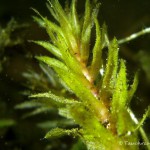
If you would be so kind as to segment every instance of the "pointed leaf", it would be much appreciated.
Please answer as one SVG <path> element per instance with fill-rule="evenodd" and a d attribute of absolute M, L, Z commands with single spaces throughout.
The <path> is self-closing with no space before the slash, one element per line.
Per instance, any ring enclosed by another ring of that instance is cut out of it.
<path fill-rule="evenodd" d="M 104 76 L 103 81 L 102 88 L 110 90 L 113 89 L 116 81 L 116 78 L 118 66 L 118 47 L 117 40 L 114 38 L 112 42 L 110 44 L 108 48 L 109 49 L 108 54 L 108 58 L 107 62 Z"/>
<path fill-rule="evenodd" d="M 65 109 L 65 107 L 63 108 L 59 108 L 59 115 L 60 115 L 68 119 L 73 119 L 73 118 L 70 112 L 70 107 L 67 106 Z"/>
<path fill-rule="evenodd" d="M 87 62 L 87 60 L 89 56 L 89 45 L 90 47 L 89 43 L 91 35 L 92 22 L 91 21 L 91 9 L 89 0 L 86 0 L 85 9 L 84 21 L 83 24 L 81 38 L 81 48 L 80 52 L 81 50 L 80 54 L 81 52 L 81 57 L 83 61 L 83 62 Z"/>
<path fill-rule="evenodd" d="M 33 18 L 35 22 L 37 22 L 40 26 L 44 28 L 45 26 L 45 22 L 43 21 L 44 20 L 38 17 L 34 16 L 31 18 Z"/>
<path fill-rule="evenodd" d="M 32 98 L 50 98 L 55 101 L 60 103 L 67 104 L 72 104 L 79 103 L 79 102 L 73 99 L 69 99 L 59 96 L 56 95 L 49 91 L 48 93 L 40 93 L 29 96 Z"/>
<path fill-rule="evenodd" d="M 150 106 L 149 106 L 144 115 L 143 116 L 143 117 L 140 121 L 135 129 L 136 130 L 137 130 L 141 127 L 142 127 L 144 123 L 148 116 L 149 118 L 150 116 Z"/>
<path fill-rule="evenodd" d="M 41 106 L 41 104 L 37 102 L 33 101 L 27 101 L 16 105 L 15 108 L 16 109 L 27 109 L 39 107 Z"/>
<path fill-rule="evenodd" d="M 78 37 L 79 39 L 80 29 L 80 25 L 78 16 L 76 10 L 76 0 L 72 0 L 71 11 L 71 15 L 72 19 L 71 17 L 71 22 L 73 29 L 73 30 L 75 33 L 76 38 L 79 40 Z"/>
<path fill-rule="evenodd" d="M 59 21 L 58 15 L 56 14 L 53 4 L 52 5 L 51 0 L 48 0 L 48 4 L 47 2 L 46 5 L 52 16 L 58 21 Z"/>
<path fill-rule="evenodd" d="M 123 109 L 119 111 L 118 112 L 116 116 L 117 116 L 116 126 L 117 130 L 117 132 L 119 136 L 127 134 L 128 131 L 132 131 L 134 129 L 135 125 L 132 121 L 130 116 L 127 112 L 126 108 Z"/>
<path fill-rule="evenodd" d="M 78 136 L 78 128 L 74 128 L 70 130 L 68 130 L 60 128 L 57 128 L 53 129 L 46 134 L 45 137 L 46 139 L 51 138 L 60 137 L 66 135 Z"/>
<path fill-rule="evenodd" d="M 74 121 L 73 120 L 65 119 L 58 119 L 60 120 L 56 120 L 52 121 L 54 120 L 50 121 L 46 121 L 38 123 L 37 126 L 44 129 L 49 129 L 54 128 L 59 126 L 64 127 L 69 126 L 73 126 L 74 125 Z"/>
<path fill-rule="evenodd" d="M 90 67 L 90 71 L 93 76 L 94 80 L 96 78 L 99 72 L 100 68 L 102 64 L 102 59 L 101 54 L 102 56 L 101 40 L 101 35 L 100 28 L 97 18 L 95 18 L 94 21 L 95 21 L 96 29 L 96 40 L 93 50 L 93 56 L 92 63 Z"/>
<path fill-rule="evenodd" d="M 128 102 L 129 104 L 137 88 L 138 84 L 138 73 L 136 73 L 134 78 L 133 85 L 132 83 L 131 87 L 128 92 Z"/>
<path fill-rule="evenodd" d="M 38 57 L 38 55 L 36 58 L 41 61 L 42 61 L 52 67 L 55 67 L 59 69 L 63 69 L 64 71 L 68 71 L 68 69 L 66 65 L 60 61 L 53 58 L 51 58 L 46 56 L 42 56 Z"/>
<path fill-rule="evenodd" d="M 127 91 L 127 86 L 126 75 L 126 71 L 125 62 L 122 60 L 121 59 L 120 66 L 120 70 L 118 74 L 115 87 L 113 96 L 112 101 L 112 106 L 111 104 L 112 110 L 112 112 L 118 113 L 119 111 L 120 110 L 126 107 L 127 101 L 128 96 L 126 95 L 128 94 Z"/>
<path fill-rule="evenodd" d="M 62 29 L 63 33 L 64 36 L 66 41 L 68 41 L 65 43 L 68 43 L 69 49 L 74 51 L 76 53 L 78 51 L 78 47 L 76 41 L 75 37 L 74 39 L 73 31 L 72 27 L 69 21 L 65 12 L 61 6 L 58 0 L 54 0 L 52 1 L 51 2 L 51 3 L 53 7 L 54 10 L 59 22 Z"/>
<path fill-rule="evenodd" d="M 60 4 L 58 0 L 53 0 L 49 1 L 51 2 L 53 9 L 55 13 L 58 17 L 59 18 L 59 22 L 63 24 L 61 25 L 67 25 L 68 29 L 71 30 L 71 26 L 67 18 L 67 16 L 65 12 Z"/>
<path fill-rule="evenodd" d="M 12 126 L 16 124 L 16 122 L 12 119 L 2 119 L 1 117 L 0 122 L 0 128 L 2 128 Z"/>
<path fill-rule="evenodd" d="M 51 109 L 48 107 L 40 107 L 28 113 L 25 114 L 25 116 L 24 114 L 22 118 L 24 119 L 30 117 L 40 114 L 47 113 L 47 112 L 51 112 L 53 110 L 51 107 Z"/>
<path fill-rule="evenodd" d="M 108 38 L 107 27 L 105 23 L 104 23 L 102 27 L 101 40 L 102 45 L 102 49 L 106 46 L 110 45 L 109 44 L 109 40 Z"/>
<path fill-rule="evenodd" d="M 89 86 L 89 82 L 83 77 L 79 75 L 75 74 L 61 62 L 57 60 L 52 58 L 46 57 L 42 56 L 44 57 L 36 57 L 40 60 L 44 62 L 53 68 L 59 76 L 66 84 L 77 96 L 86 106 L 90 105 L 91 112 L 95 114 L 100 119 L 106 119 L 108 111 L 105 106 L 102 102 L 97 100 L 94 96 L 89 88 L 86 88 Z"/>
<path fill-rule="evenodd" d="M 62 55 L 59 49 L 49 42 L 41 41 L 31 41 L 43 47 L 50 52 L 56 56 L 56 57 L 61 58 L 62 58 Z"/>

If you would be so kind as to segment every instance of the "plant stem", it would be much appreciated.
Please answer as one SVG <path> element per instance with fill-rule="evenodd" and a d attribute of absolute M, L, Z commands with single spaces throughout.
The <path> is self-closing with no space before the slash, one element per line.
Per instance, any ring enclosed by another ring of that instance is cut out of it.
<path fill-rule="evenodd" d="M 150 33 L 150 27 L 147 28 L 142 30 L 136 33 L 132 34 L 129 36 L 120 40 L 118 40 L 118 44 L 122 44 L 130 41 L 136 39 L 136 38 L 145 34 Z"/>
<path fill-rule="evenodd" d="M 148 150 L 150 150 L 150 143 L 148 138 L 143 128 L 141 127 L 139 127 L 138 123 L 139 125 L 139 122 L 137 118 L 136 118 L 134 114 L 131 110 L 132 109 L 128 109 L 128 111 L 131 117 L 134 122 L 134 123 L 138 125 L 139 129 L 140 132 L 142 137 L 145 144 L 143 145 L 146 145 Z"/>

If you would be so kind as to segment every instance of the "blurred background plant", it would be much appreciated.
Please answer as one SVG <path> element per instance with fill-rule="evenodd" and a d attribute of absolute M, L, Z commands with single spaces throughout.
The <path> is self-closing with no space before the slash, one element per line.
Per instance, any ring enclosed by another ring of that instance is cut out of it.
<path fill-rule="evenodd" d="M 48 150 L 55 149 L 70 149 L 75 141 L 71 138 L 65 137 L 50 141 L 42 140 L 47 130 L 56 126 L 70 126 L 72 122 L 63 122 L 54 109 L 41 110 L 41 104 L 34 105 L 28 105 L 25 102 L 23 108 L 28 108 L 29 110 L 22 110 L 14 109 L 17 104 L 28 100 L 28 94 L 35 92 L 43 92 L 49 89 L 57 90 L 61 90 L 61 88 L 55 80 L 55 73 L 53 77 L 49 77 L 47 71 L 52 73 L 52 70 L 46 68 L 44 64 L 40 67 L 34 58 L 35 55 L 43 54 L 50 55 L 40 47 L 27 42 L 27 40 L 47 40 L 48 38 L 44 30 L 39 29 L 38 25 L 34 23 L 31 17 L 34 13 L 28 8 L 32 7 L 37 9 L 47 17 L 49 13 L 45 8 L 45 1 L 41 0 L 37 1 L 33 0 L 13 0 L 15 1 L 8 0 L 0 2 L 0 18 L 1 30 L 0 32 L 5 31 L 6 35 L 2 34 L 0 36 L 2 39 L 0 42 L 1 71 L 0 76 L 0 121 L 1 126 L 0 133 L 0 148 L 5 150 L 22 150 L 26 149 L 31 150 L 39 150 L 43 149 Z M 111 2 L 108 0 L 100 0 L 101 4 L 99 16 L 99 22 L 106 22 L 108 29 L 108 34 L 111 40 L 115 35 L 119 40 L 131 34 L 137 32 L 146 27 L 150 27 L 150 12 L 149 8 L 150 4 L 149 0 L 140 1 L 134 0 L 133 1 L 117 0 Z M 138 118 L 142 118 L 143 113 L 149 104 L 150 74 L 149 70 L 150 62 L 150 48 L 149 44 L 150 38 L 150 34 L 147 34 L 136 39 L 128 43 L 121 45 L 120 51 L 120 55 L 127 60 L 128 76 L 129 81 L 132 81 L 135 71 L 139 68 L 139 85 L 136 93 L 133 98 L 131 106 Z M 84 5 L 85 1 L 78 2 L 78 9 L 80 13 L 84 13 Z M 149 137 L 150 136 L 149 123 L 149 119 L 147 119 L 144 127 Z M 78 145 L 74 145 L 72 149 L 76 149 L 80 145 L 84 150 L 84 146 L 80 140 Z M 12 17 L 16 19 L 19 24 L 13 23 L 15 22 Z M 63 6 L 65 1 L 60 1 Z M 26 24 L 30 25 L 26 29 Z M 59 121 L 54 121 L 57 117 Z M 32 108 L 38 108 L 36 111 Z M 43 111 L 47 113 L 38 113 Z M 17 107 L 21 109 L 21 105 Z M 60 91 L 64 94 L 66 92 Z M 38 114 L 35 116 L 32 114 Z"/>

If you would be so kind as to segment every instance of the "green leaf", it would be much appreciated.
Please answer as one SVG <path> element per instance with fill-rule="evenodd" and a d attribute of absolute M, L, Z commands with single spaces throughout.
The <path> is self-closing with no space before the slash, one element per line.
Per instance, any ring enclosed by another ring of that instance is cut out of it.
<path fill-rule="evenodd" d="M 62 26 L 66 25 L 67 25 L 67 26 L 70 31 L 71 27 L 71 26 L 67 18 L 67 16 L 65 12 L 60 4 L 58 0 L 51 0 L 50 2 L 52 6 L 53 10 L 53 11 L 55 14 L 55 16 L 57 16 L 59 22 L 61 22 L 61 25 L 64 25 Z"/>
<path fill-rule="evenodd" d="M 60 89 L 62 87 L 59 80 L 58 79 L 56 74 L 53 69 L 48 66 L 48 65 L 44 63 L 40 63 L 40 65 L 39 63 L 40 67 L 45 74 L 48 78 L 48 81 L 51 83 L 52 87 L 57 87 L 55 88 Z"/>
<path fill-rule="evenodd" d="M 79 43 L 79 40 L 80 36 L 79 38 L 81 30 L 80 28 L 80 24 L 77 12 L 76 11 L 76 0 L 72 0 L 71 11 L 71 17 L 72 17 L 70 21 L 71 21 L 71 23 L 73 30 L 75 34 L 75 36 L 78 41 Z"/>
<path fill-rule="evenodd" d="M 31 17 L 33 18 L 35 22 L 39 24 L 40 26 L 44 28 L 45 26 L 45 22 L 40 18 L 35 16 Z"/>
<path fill-rule="evenodd" d="M 131 126 L 132 122 L 130 116 L 129 116 L 127 111 L 128 97 L 128 93 L 127 89 L 128 89 L 127 85 L 126 76 L 126 69 L 124 60 L 121 60 L 120 63 L 120 68 L 119 73 L 118 73 L 115 87 L 112 99 L 111 106 L 111 110 L 113 117 L 113 118 L 116 122 L 117 127 L 117 131 L 118 135 L 126 134 L 125 133 L 129 130 L 130 132 L 132 125 Z M 128 122 L 128 124 L 125 123 Z"/>
<path fill-rule="evenodd" d="M 101 58 L 102 53 L 101 40 L 101 33 L 99 24 L 97 18 L 95 18 L 94 21 L 95 21 L 96 29 L 96 40 L 93 50 L 93 56 L 92 63 L 90 67 L 90 71 L 93 76 L 94 80 L 96 78 L 99 72 L 100 68 L 102 65 L 102 56 Z"/>
<path fill-rule="evenodd" d="M 33 101 L 27 101 L 16 105 L 15 108 L 16 109 L 27 109 L 39 107 L 41 106 L 41 104 L 37 102 Z"/>
<path fill-rule="evenodd" d="M 65 109 L 65 107 L 63 108 L 59 108 L 59 115 L 60 115 L 68 119 L 73 119 L 73 118 L 70 112 L 70 107 L 67 106 Z"/>
<path fill-rule="evenodd" d="M 128 92 L 128 103 L 130 103 L 131 99 L 132 99 L 135 92 L 137 88 L 138 84 L 138 73 L 136 73 L 134 79 L 133 83 L 130 88 Z"/>
<path fill-rule="evenodd" d="M 114 38 L 112 42 L 110 44 L 108 48 L 109 49 L 108 54 L 108 58 L 107 62 L 104 76 L 102 86 L 103 89 L 107 89 L 109 90 L 113 89 L 116 81 L 116 78 L 118 66 L 118 44 L 116 39 Z"/>
<path fill-rule="evenodd" d="M 61 35 L 62 39 L 64 36 L 63 31 L 62 30 L 59 26 L 54 23 L 50 21 L 46 18 L 43 18 L 44 23 L 45 21 L 45 26 L 47 30 L 47 31 L 50 35 L 50 31 L 51 32 L 57 33 L 57 35 Z M 52 38 L 51 35 L 50 37 Z M 64 38 L 63 40 L 65 40 Z"/>
<path fill-rule="evenodd" d="M 125 108 L 127 103 L 128 97 L 127 87 L 126 74 L 126 69 L 124 60 L 121 60 L 120 63 L 120 70 L 118 74 L 115 87 L 113 96 L 112 101 L 111 108 L 112 112 L 118 113 L 119 111 L 120 110 Z"/>
<path fill-rule="evenodd" d="M 58 119 L 60 120 L 56 120 L 52 121 L 54 120 L 50 121 L 47 121 L 38 123 L 37 126 L 44 129 L 49 129 L 54 128 L 59 126 L 64 127 L 69 126 L 73 126 L 74 125 L 74 121 L 70 119 Z"/>
<path fill-rule="evenodd" d="M 85 143 L 82 143 L 84 142 L 80 139 L 76 142 L 78 143 L 75 143 L 71 149 L 72 150 L 87 150 Z"/>
<path fill-rule="evenodd" d="M 83 24 L 81 38 L 81 49 L 80 51 L 82 60 L 84 61 L 82 62 L 87 62 L 87 60 L 89 56 L 89 43 L 91 35 L 92 22 L 91 19 L 91 9 L 89 0 L 86 0 L 85 9 L 84 21 Z"/>
<path fill-rule="evenodd" d="M 55 101 L 59 103 L 66 104 L 72 104 L 79 103 L 77 100 L 64 98 L 65 97 L 58 96 L 49 91 L 48 93 L 42 93 L 34 94 L 29 97 L 34 98 L 50 98 Z"/>
<path fill-rule="evenodd" d="M 40 114 L 51 112 L 53 109 L 54 108 L 44 107 L 40 107 L 38 108 L 37 108 L 34 110 L 30 112 L 23 115 L 22 117 L 23 119 L 34 116 Z"/>
<path fill-rule="evenodd" d="M 68 130 L 60 128 L 57 128 L 53 129 L 46 134 L 45 137 L 46 139 L 51 138 L 60 137 L 65 135 L 78 136 L 78 128 L 74 128 L 70 130 Z"/>
<path fill-rule="evenodd" d="M 102 46 L 102 50 L 104 47 L 109 45 L 109 41 L 108 37 L 107 28 L 106 24 L 104 23 L 102 26 L 101 40 Z"/>
<path fill-rule="evenodd" d="M 16 124 L 16 122 L 12 119 L 0 119 L 0 128 L 2 128 L 12 126 Z"/>
<path fill-rule="evenodd" d="M 47 2 L 46 5 L 52 16 L 59 22 L 59 19 L 56 13 L 54 8 L 53 7 L 53 3 L 52 5 L 51 0 L 48 0 L 48 4 Z"/>
<path fill-rule="evenodd" d="M 59 49 L 49 42 L 41 41 L 31 41 L 43 47 L 47 50 L 53 54 L 57 57 L 62 59 L 62 55 Z"/>
<path fill-rule="evenodd" d="M 117 133 L 119 136 L 127 134 L 127 132 L 131 132 L 134 128 L 135 124 L 132 122 L 131 118 L 126 109 L 126 108 L 119 110 L 116 116 L 117 117 L 116 124 Z"/>
<path fill-rule="evenodd" d="M 143 126 L 144 123 L 148 116 L 149 118 L 150 116 L 150 106 L 149 106 L 144 115 L 143 116 L 143 117 L 138 124 L 134 131 L 138 130 L 139 128 Z"/>
<path fill-rule="evenodd" d="M 76 53 L 78 50 L 78 48 L 76 40 L 73 34 L 74 31 L 71 25 L 65 12 L 59 3 L 58 0 L 53 0 L 55 1 L 51 1 L 51 3 L 54 9 L 53 10 L 55 11 L 52 11 L 56 14 L 52 16 L 58 16 L 56 17 L 55 17 L 60 24 L 61 28 L 63 32 L 63 34 L 65 38 L 64 40 L 66 40 L 66 42 L 70 50 L 72 50 Z M 58 35 L 58 32 L 57 33 Z"/>
<path fill-rule="evenodd" d="M 47 56 L 42 56 L 38 57 L 38 55 L 36 58 L 41 61 L 42 61 L 52 67 L 55 67 L 59 69 L 63 69 L 64 71 L 68 71 L 68 69 L 66 65 L 60 61 L 53 58 L 51 58 Z"/>
<path fill-rule="evenodd" d="M 86 106 L 90 106 L 91 112 L 95 114 L 99 119 L 101 118 L 105 118 L 108 111 L 105 106 L 101 101 L 99 101 L 95 98 L 90 90 L 90 89 L 86 88 L 89 86 L 89 82 L 85 79 L 85 77 L 80 76 L 76 74 L 75 74 L 69 69 L 61 62 L 55 59 L 47 57 L 36 57 L 40 60 L 44 62 L 53 68 L 59 76 L 66 84 L 77 96 Z"/>

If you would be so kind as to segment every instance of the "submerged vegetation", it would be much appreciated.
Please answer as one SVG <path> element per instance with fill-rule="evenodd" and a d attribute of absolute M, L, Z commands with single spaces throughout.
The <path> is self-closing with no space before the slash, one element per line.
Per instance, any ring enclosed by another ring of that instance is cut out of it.
<path fill-rule="evenodd" d="M 58 24 L 54 23 L 41 15 L 35 10 L 39 17 L 33 17 L 41 26 L 45 28 L 50 38 L 50 41 L 32 41 L 35 43 L 42 46 L 54 55 L 54 57 L 44 56 L 35 57 L 40 61 L 45 63 L 55 71 L 64 89 L 63 93 L 59 93 L 54 91 L 50 91 L 46 93 L 41 93 L 30 96 L 33 98 L 38 98 L 38 103 L 47 104 L 46 107 L 51 107 L 54 103 L 59 110 L 59 114 L 64 117 L 73 121 L 75 125 L 79 125 L 79 127 L 69 129 L 55 128 L 46 134 L 45 138 L 51 138 L 64 135 L 72 135 L 81 138 L 89 150 L 110 149 L 138 149 L 138 145 L 125 144 L 125 140 L 132 143 L 138 143 L 138 131 L 141 127 L 142 124 L 136 124 L 133 119 L 132 112 L 130 110 L 130 103 L 138 84 L 137 73 L 135 76 L 133 83 L 129 86 L 127 82 L 125 61 L 118 58 L 118 43 L 115 37 L 112 41 L 108 41 L 107 32 L 104 24 L 101 29 L 97 17 L 99 5 L 98 3 L 90 4 L 89 0 L 86 0 L 84 17 L 79 19 L 76 9 L 76 1 L 73 0 L 70 7 L 66 4 L 65 12 L 57 0 L 49 1 L 47 6 L 53 17 L 54 17 Z M 95 45 L 91 46 L 91 33 L 93 27 L 95 27 L 96 33 Z M 107 61 L 103 61 L 102 54 L 105 46 L 108 50 Z M 40 98 L 48 98 L 48 100 L 43 100 Z M 145 134 L 143 131 L 142 134 L 145 138 Z M 67 95 L 69 91 L 71 95 Z"/>
<path fill-rule="evenodd" d="M 51 0 L 47 2 L 47 7 L 55 22 L 41 15 L 37 10 L 33 9 L 36 14 L 33 18 L 35 22 L 39 24 L 40 27 L 45 29 L 50 39 L 46 41 L 40 40 L 30 40 L 30 42 L 45 48 L 47 51 L 46 55 L 35 56 L 40 64 L 40 69 L 44 72 L 42 74 L 35 70 L 30 68 L 28 72 L 25 70 L 21 75 L 28 80 L 28 85 L 31 92 L 26 91 L 25 94 L 29 96 L 29 100 L 16 105 L 14 109 L 34 109 L 30 112 L 28 112 L 23 115 L 23 119 L 39 114 L 47 114 L 51 118 L 50 121 L 44 120 L 37 124 L 38 128 L 49 130 L 43 140 L 47 139 L 50 140 L 68 136 L 73 137 L 73 143 L 69 148 L 72 150 L 124 150 L 138 150 L 142 144 L 144 148 L 150 149 L 148 136 L 143 129 L 143 123 L 150 114 L 150 109 L 147 107 L 142 119 L 137 119 L 132 110 L 131 105 L 133 98 L 138 86 L 138 72 L 136 72 L 132 80 L 129 77 L 126 65 L 128 61 L 127 62 L 119 56 L 120 48 L 122 43 L 127 42 L 149 32 L 149 28 L 148 28 L 121 40 L 118 40 L 114 37 L 111 41 L 107 32 L 107 28 L 105 24 L 101 26 L 97 18 L 99 10 L 100 4 L 99 2 L 86 0 L 85 5 L 84 15 L 79 15 L 76 4 L 78 4 L 76 0 L 72 0 L 71 3 L 66 2 L 64 9 L 61 5 L 58 0 Z M 20 123 L 14 120 L 9 119 L 7 120 L 0 120 L 0 127 L 9 126 Z M 2 42 L 2 46 L 3 52 L 5 45 L 9 45 L 7 42 L 10 37 L 3 38 L 3 34 L 1 34 L 0 42 Z M 38 90 L 34 90 L 34 84 L 43 89 Z M 21 42 L 20 38 L 12 43 L 17 44 Z M 55 149 L 52 145 L 46 149 Z M 9 32 L 9 27 L 5 30 Z M 28 86 L 24 82 L 22 85 Z"/>

